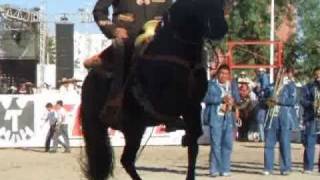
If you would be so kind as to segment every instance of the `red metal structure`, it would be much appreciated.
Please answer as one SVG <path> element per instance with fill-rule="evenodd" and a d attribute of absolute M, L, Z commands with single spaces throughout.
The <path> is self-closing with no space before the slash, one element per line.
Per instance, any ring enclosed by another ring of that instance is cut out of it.
<path fill-rule="evenodd" d="M 283 43 L 279 41 L 228 41 L 227 43 L 227 47 L 228 49 L 225 58 L 226 58 L 226 62 L 232 70 L 233 69 L 249 69 L 268 68 L 281 68 L 283 65 Z M 258 45 L 260 45 L 269 46 L 273 44 L 275 48 L 275 60 L 273 65 L 269 64 L 270 65 L 262 64 L 235 64 L 234 61 L 233 53 L 235 49 L 235 47 L 239 46 Z"/>

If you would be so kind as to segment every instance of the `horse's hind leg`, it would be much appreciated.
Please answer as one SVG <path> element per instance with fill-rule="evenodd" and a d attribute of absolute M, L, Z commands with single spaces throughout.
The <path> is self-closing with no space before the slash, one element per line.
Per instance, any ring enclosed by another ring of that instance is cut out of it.
<path fill-rule="evenodd" d="M 198 152 L 199 147 L 197 141 L 200 136 L 202 132 L 201 127 L 201 120 L 200 116 L 201 106 L 195 103 L 195 104 L 191 105 L 187 112 L 184 116 L 184 119 L 186 123 L 186 134 L 183 138 L 183 145 L 188 147 L 188 171 L 186 179 L 189 180 L 194 180 L 195 178 L 195 169 Z"/>
<path fill-rule="evenodd" d="M 121 161 L 122 164 L 127 173 L 128 173 L 133 180 L 141 180 L 141 178 L 137 173 L 135 165 L 136 155 L 139 149 L 142 137 L 145 129 L 144 128 L 134 124 L 135 122 L 130 122 L 133 124 L 126 124 L 123 131 L 125 139 L 125 143 L 126 143 L 122 154 Z"/>

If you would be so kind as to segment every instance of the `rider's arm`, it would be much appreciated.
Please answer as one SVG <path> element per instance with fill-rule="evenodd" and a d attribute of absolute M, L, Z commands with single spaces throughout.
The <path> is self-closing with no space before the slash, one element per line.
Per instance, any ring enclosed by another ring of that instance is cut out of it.
<path fill-rule="evenodd" d="M 94 19 L 96 23 L 99 27 L 106 37 L 110 38 L 114 38 L 114 31 L 116 27 L 108 17 L 109 17 L 109 8 L 114 2 L 114 0 L 98 0 L 96 4 L 95 5 L 93 12 Z"/>

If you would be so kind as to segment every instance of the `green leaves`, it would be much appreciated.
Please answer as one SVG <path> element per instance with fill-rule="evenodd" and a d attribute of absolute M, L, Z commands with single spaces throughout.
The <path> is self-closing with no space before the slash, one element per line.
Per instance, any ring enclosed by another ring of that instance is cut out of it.
<path fill-rule="evenodd" d="M 296 23 L 290 28 L 296 28 L 295 33 L 285 42 L 284 51 L 284 57 L 285 65 L 297 68 L 299 76 L 298 78 L 305 81 L 309 78 L 312 78 L 312 72 L 315 67 L 320 65 L 320 0 L 275 0 L 276 29 L 279 29 L 285 18 L 289 21 Z M 270 39 L 270 6 L 271 0 L 225 0 L 228 2 L 227 19 L 229 27 L 229 32 L 225 40 L 266 40 Z M 234 52 L 235 63 L 260 64 L 268 64 L 269 58 L 269 49 L 265 46 L 242 46 Z M 278 34 L 276 32 L 275 40 L 279 40 Z M 285 33 L 280 35 L 285 37 Z"/>
<path fill-rule="evenodd" d="M 298 31 L 298 43 L 299 47 L 297 51 L 300 60 L 298 66 L 303 74 L 310 78 L 312 71 L 316 66 L 320 66 L 320 35 L 319 31 L 320 27 L 320 5 L 319 0 L 308 0 L 299 2 L 298 7 L 299 26 Z"/>

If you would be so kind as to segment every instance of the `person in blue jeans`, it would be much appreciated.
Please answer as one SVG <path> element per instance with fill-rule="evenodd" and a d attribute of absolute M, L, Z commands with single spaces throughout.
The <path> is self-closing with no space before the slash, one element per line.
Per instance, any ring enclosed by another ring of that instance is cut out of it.
<path fill-rule="evenodd" d="M 314 168 L 315 150 L 315 146 L 317 142 L 317 138 L 319 138 L 319 127 L 316 126 L 316 122 L 320 119 L 320 82 L 320 67 L 316 67 L 313 72 L 314 76 L 314 80 L 303 87 L 302 94 L 301 104 L 304 110 L 303 116 L 303 120 L 304 128 L 303 134 L 304 156 L 303 160 L 304 168 L 304 173 L 308 174 L 312 173 Z M 320 172 L 320 166 L 319 169 Z"/>
<path fill-rule="evenodd" d="M 257 125 L 259 133 L 259 141 L 262 142 L 263 142 L 265 138 L 264 131 L 264 126 L 265 118 L 267 113 L 267 109 L 268 109 L 265 103 L 266 97 L 267 99 L 270 95 L 270 85 L 269 76 L 264 68 L 259 68 L 257 73 L 257 77 L 258 87 L 256 87 L 255 91 L 258 97 L 258 105 L 256 117 Z"/>
<path fill-rule="evenodd" d="M 215 78 L 209 81 L 208 91 L 204 99 L 204 102 L 208 111 L 206 118 L 208 122 L 206 122 L 210 128 L 210 142 L 211 146 L 210 159 L 210 172 L 211 176 L 230 176 L 231 157 L 233 141 L 233 129 L 235 126 L 235 119 L 234 106 L 236 102 L 240 101 L 239 93 L 237 87 L 230 80 L 230 68 L 226 65 L 221 65 L 218 70 Z"/>
<path fill-rule="evenodd" d="M 286 75 L 280 85 L 279 89 L 275 89 L 275 93 L 276 99 L 269 99 L 269 109 L 269 115 L 267 119 L 265 130 L 265 136 L 264 159 L 264 170 L 263 174 L 268 175 L 272 174 L 273 170 L 274 160 L 274 151 L 275 145 L 277 141 L 279 142 L 280 154 L 280 171 L 281 175 L 288 175 L 291 170 L 291 149 L 290 145 L 291 137 L 291 132 L 293 125 L 294 119 L 296 116 L 293 110 L 296 103 L 297 97 L 297 92 L 296 87 L 293 76 L 293 69 L 286 69 Z"/>

